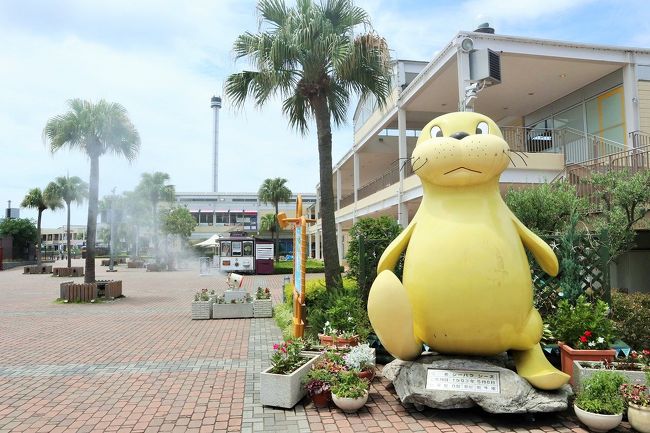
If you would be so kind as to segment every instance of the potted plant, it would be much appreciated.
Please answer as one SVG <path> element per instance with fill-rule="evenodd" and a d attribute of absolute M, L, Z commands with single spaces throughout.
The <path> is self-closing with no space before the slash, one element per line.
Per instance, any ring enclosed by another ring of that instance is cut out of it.
<path fill-rule="evenodd" d="M 348 369 L 356 372 L 359 377 L 366 379 L 371 383 L 375 376 L 375 350 L 371 348 L 368 344 L 363 344 L 351 348 L 349 352 L 344 356 L 345 364 Z"/>
<path fill-rule="evenodd" d="M 331 384 L 336 376 L 328 369 L 326 365 L 319 365 L 319 361 L 313 365 L 311 369 L 305 378 L 305 387 L 308 395 L 316 407 L 327 407 L 332 398 L 331 395 Z"/>
<path fill-rule="evenodd" d="M 621 373 L 610 371 L 600 371 L 585 380 L 577 394 L 574 404 L 574 409 L 578 419 L 588 427 L 590 431 L 599 432 L 605 432 L 617 427 L 621 422 L 624 409 L 624 400 L 619 391 L 621 387 L 625 382 L 625 378 Z"/>
<path fill-rule="evenodd" d="M 271 293 L 269 289 L 267 288 L 258 287 L 253 302 L 253 317 L 258 318 L 268 318 L 272 317 L 272 306 Z"/>
<path fill-rule="evenodd" d="M 367 401 L 368 397 L 369 382 L 365 379 L 363 379 L 353 372 L 343 371 L 337 375 L 335 380 L 331 387 L 332 397 L 333 401 L 337 407 L 347 413 L 354 413 L 364 406 Z"/>
<path fill-rule="evenodd" d="M 650 371 L 646 371 L 646 385 L 624 383 L 620 389 L 622 395 L 628 407 L 627 414 L 628 420 L 633 428 L 641 433 L 650 433 L 650 391 L 648 387 L 650 386 Z"/>
<path fill-rule="evenodd" d="M 560 300 L 556 311 L 550 319 L 554 335 L 558 338 L 561 356 L 562 371 L 572 376 L 571 384 L 573 384 L 573 361 L 588 361 L 613 360 L 615 356 L 615 350 L 608 347 L 612 339 L 614 327 L 613 321 L 608 317 L 609 307 L 604 301 L 598 300 L 593 304 L 586 299 L 584 295 L 580 295 L 573 306 L 567 299 Z"/>
<path fill-rule="evenodd" d="M 329 307 L 325 310 L 324 315 L 327 319 L 323 327 L 323 333 L 318 335 L 322 345 L 326 346 L 345 347 L 356 346 L 360 340 L 367 338 L 369 326 L 368 323 L 367 313 L 358 296 L 348 295 L 342 295 L 337 297 Z"/>
<path fill-rule="evenodd" d="M 260 392 L 260 400 L 263 405 L 279 407 L 290 409 L 304 397 L 307 391 L 303 385 L 305 377 L 319 356 L 308 356 L 301 353 L 303 346 L 301 340 L 288 340 L 282 343 L 274 345 L 274 351 L 271 357 L 271 367 L 263 371 L 260 376 L 261 387 Z"/>
<path fill-rule="evenodd" d="M 210 300 L 210 296 L 207 289 L 203 289 L 195 293 L 194 297 L 194 301 L 192 303 L 191 316 L 192 320 L 203 320 L 211 318 L 211 313 L 213 301 Z"/>

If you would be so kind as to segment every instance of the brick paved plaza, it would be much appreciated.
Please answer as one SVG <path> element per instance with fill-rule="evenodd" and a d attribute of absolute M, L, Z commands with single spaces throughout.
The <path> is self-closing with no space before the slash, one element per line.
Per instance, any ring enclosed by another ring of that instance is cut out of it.
<path fill-rule="evenodd" d="M 486 431 L 541 432 L 545 431 L 586 432 L 569 416 L 492 416 L 477 410 L 421 412 L 402 406 L 388 382 L 380 376 L 375 380 L 366 409 L 349 416 L 335 408 L 317 409 L 306 401 L 289 411 L 266 408 L 259 404 L 259 372 L 267 366 L 273 343 L 280 340 L 280 331 L 271 319 L 190 321 L 190 303 L 196 290 L 202 288 L 226 290 L 224 277 L 200 277 L 197 270 L 149 273 L 142 269 L 128 269 L 122 265 L 116 273 L 106 273 L 106 267 L 97 267 L 97 279 L 123 279 L 126 298 L 101 304 L 56 304 L 59 283 L 70 279 L 39 275 L 22 275 L 22 268 L 0 272 L 0 432 L 134 432 L 289 431 L 294 432 L 351 431 L 416 431 L 474 433 Z M 280 300 L 282 275 L 246 277 L 244 286 L 252 291 L 259 285 L 269 285 L 276 303 Z M 626 431 L 630 426 L 625 422 L 618 431 Z"/>

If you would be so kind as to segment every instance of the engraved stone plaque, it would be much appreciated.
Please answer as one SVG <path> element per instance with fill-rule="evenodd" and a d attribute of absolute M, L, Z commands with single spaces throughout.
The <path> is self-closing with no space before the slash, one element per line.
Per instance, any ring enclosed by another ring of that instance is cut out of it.
<path fill-rule="evenodd" d="M 439 369 L 427 368 L 427 376 L 426 389 L 433 390 L 458 391 L 481 393 L 500 394 L 500 386 L 499 373 L 494 371 L 463 370 Z"/>

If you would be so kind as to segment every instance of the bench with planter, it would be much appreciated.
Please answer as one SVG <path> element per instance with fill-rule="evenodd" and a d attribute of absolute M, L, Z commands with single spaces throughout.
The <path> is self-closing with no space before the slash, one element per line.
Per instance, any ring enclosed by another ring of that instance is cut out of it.
<path fill-rule="evenodd" d="M 62 267 L 60 268 L 53 268 L 53 276 L 60 277 L 79 277 L 84 276 L 84 267 Z"/>
<path fill-rule="evenodd" d="M 113 299 L 122 296 L 122 280 L 100 280 L 93 283 L 86 283 L 64 282 L 60 284 L 60 300 L 70 302 L 90 302 L 99 298 Z"/>
<path fill-rule="evenodd" d="M 213 304 L 212 317 L 214 319 L 222 319 L 245 318 L 253 318 L 253 304 L 249 302 L 244 303 L 217 303 Z"/>
<path fill-rule="evenodd" d="M 31 266 L 26 266 L 25 265 L 23 274 L 48 274 L 52 273 L 52 270 L 53 266 L 51 265 L 29 265 Z"/>
<path fill-rule="evenodd" d="M 131 260 L 127 262 L 127 267 L 130 268 L 144 268 L 145 266 L 144 261 L 142 260 Z"/>

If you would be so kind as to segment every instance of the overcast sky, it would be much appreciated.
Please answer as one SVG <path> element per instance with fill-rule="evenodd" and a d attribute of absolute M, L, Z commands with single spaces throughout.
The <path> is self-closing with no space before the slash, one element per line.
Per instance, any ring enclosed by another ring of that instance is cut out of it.
<path fill-rule="evenodd" d="M 247 0 L 0 0 L 0 208 L 4 209 L 9 199 L 16 208 L 30 187 L 44 188 L 53 178 L 69 173 L 88 180 L 89 161 L 81 154 L 64 150 L 52 155 L 41 140 L 42 129 L 49 118 L 67 111 L 66 101 L 71 98 L 116 101 L 125 106 L 143 141 L 138 159 L 131 164 L 110 155 L 100 158 L 100 197 L 115 187 L 118 192 L 134 189 L 142 172 L 167 171 L 178 191 L 209 191 L 211 187 L 211 95 L 221 95 L 223 80 L 247 64 L 233 61 L 232 44 L 239 33 L 257 30 L 256 2 Z M 650 8 L 646 1 L 530 0 L 505 1 L 495 0 L 439 1 L 429 0 L 360 0 L 356 3 L 368 10 L 376 30 L 386 38 L 395 58 L 427 61 L 460 30 L 471 30 L 486 20 L 501 34 L 627 46 L 650 47 Z M 255 192 L 266 177 L 286 177 L 293 192 L 313 192 L 319 179 L 315 133 L 304 138 L 289 128 L 277 101 L 260 110 L 248 103 L 243 110 L 235 111 L 225 103 L 220 115 L 219 190 Z M 333 160 L 338 161 L 352 144 L 351 121 L 334 133 Z M 55 227 L 65 224 L 65 211 L 44 212 L 43 227 Z M 86 224 L 86 206 L 73 207 L 72 224 Z M 21 216 L 35 219 L 36 212 L 22 208 Z"/>

